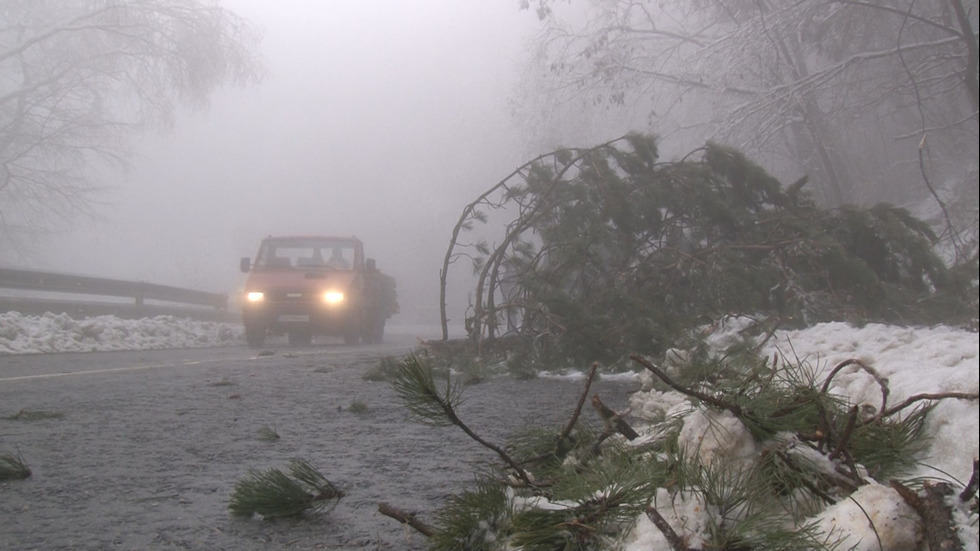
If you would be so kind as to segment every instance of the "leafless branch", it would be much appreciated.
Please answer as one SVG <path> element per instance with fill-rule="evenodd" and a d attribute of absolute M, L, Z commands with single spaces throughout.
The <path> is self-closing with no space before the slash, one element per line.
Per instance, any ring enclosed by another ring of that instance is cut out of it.
<path fill-rule="evenodd" d="M 875 370 L 860 360 L 852 358 L 841 362 L 832 370 L 825 380 L 820 393 L 826 394 L 834 377 L 843 369 L 851 365 L 855 365 L 872 376 L 878 384 L 881 390 L 882 398 L 881 404 L 877 414 L 879 418 L 884 416 L 883 413 L 886 409 L 889 393 L 889 388 L 886 379 Z"/>
<path fill-rule="evenodd" d="M 939 393 L 924 393 L 911 396 L 899 404 L 882 411 L 878 417 L 882 418 L 891 416 L 918 402 L 924 401 L 950 399 L 972 400 L 974 401 L 980 399 L 979 393 L 949 392 L 943 392 Z"/>
<path fill-rule="evenodd" d="M 567 439 L 578 420 L 598 368 L 598 363 L 594 361 L 587 375 L 586 380 L 575 409 L 571 417 L 562 430 L 559 436 L 559 442 Z"/>
<path fill-rule="evenodd" d="M 971 477 L 959 496 L 960 501 L 965 502 L 974 497 L 978 490 L 978 486 L 980 486 L 980 479 L 978 479 L 978 469 L 980 469 L 980 462 L 976 457 L 973 461 L 973 467 Z"/>
<path fill-rule="evenodd" d="M 401 523 L 411 527 L 426 537 L 432 537 L 435 533 L 434 529 L 417 518 L 415 514 L 406 512 L 391 505 L 384 502 L 379 502 L 378 508 L 379 513 L 394 519 Z"/>
<path fill-rule="evenodd" d="M 612 434 L 617 433 L 621 434 L 629 440 L 635 440 L 639 436 L 631 426 L 617 413 L 603 403 L 598 395 L 594 395 L 591 402 L 593 407 L 602 419 L 605 427 L 605 432 Z"/>
<path fill-rule="evenodd" d="M 661 532 L 670 545 L 673 551 L 688 551 L 689 548 L 682 538 L 678 535 L 664 518 L 653 506 L 646 508 L 646 515 Z"/>
<path fill-rule="evenodd" d="M 0 163 L 2 174 L 0 200 L 5 206 L 3 224 L 18 226 L 26 219 L 35 232 L 88 212 L 99 186 L 85 175 L 85 167 L 98 160 L 124 167 L 132 134 L 154 125 L 170 123 L 176 105 L 204 106 L 211 90 L 225 80 L 243 84 L 257 80 L 262 72 L 250 50 L 258 41 L 248 24 L 231 12 L 201 0 L 134 0 L 122 3 L 104 2 L 67 4 L 60 7 L 36 2 L 5 5 L 5 30 L 0 37 L 0 60 L 5 78 L 0 88 L 0 105 L 4 106 L 0 124 Z M 200 48 L 187 46 L 192 39 Z"/>

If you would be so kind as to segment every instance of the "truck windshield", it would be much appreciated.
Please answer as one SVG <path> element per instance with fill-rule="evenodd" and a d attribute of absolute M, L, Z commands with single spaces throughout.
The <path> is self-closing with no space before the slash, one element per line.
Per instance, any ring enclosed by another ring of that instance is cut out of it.
<path fill-rule="evenodd" d="M 266 240 L 261 247 L 254 266 L 261 269 L 306 268 L 321 268 L 350 269 L 355 259 L 355 244 L 348 241 L 330 240 L 296 239 L 282 240 Z"/>

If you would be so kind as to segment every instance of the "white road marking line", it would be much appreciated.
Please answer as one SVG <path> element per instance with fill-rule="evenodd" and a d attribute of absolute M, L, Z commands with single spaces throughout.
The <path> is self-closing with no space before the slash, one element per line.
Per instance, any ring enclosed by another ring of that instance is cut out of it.
<path fill-rule="evenodd" d="M 54 373 L 6 377 L 0 378 L 0 382 L 52 378 L 79 375 L 83 375 L 125 372 L 147 370 L 170 367 L 181 367 L 197 365 L 202 365 L 206 363 L 213 363 L 223 361 L 227 361 L 227 359 L 215 359 L 217 360 L 202 361 L 198 360 L 179 363 L 175 363 L 132 366 L 79 371 L 62 372 Z"/>

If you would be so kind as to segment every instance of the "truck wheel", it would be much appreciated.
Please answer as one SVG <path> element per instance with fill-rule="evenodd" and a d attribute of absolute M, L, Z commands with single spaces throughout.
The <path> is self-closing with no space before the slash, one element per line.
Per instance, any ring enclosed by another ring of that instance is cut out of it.
<path fill-rule="evenodd" d="M 288 333 L 288 341 L 291 346 L 309 346 L 312 342 L 312 333 L 305 331 L 292 331 Z"/>
<path fill-rule="evenodd" d="M 249 347 L 256 348 L 262 347 L 265 340 L 266 330 L 262 327 L 246 325 L 245 328 L 245 333 L 246 341 Z"/>

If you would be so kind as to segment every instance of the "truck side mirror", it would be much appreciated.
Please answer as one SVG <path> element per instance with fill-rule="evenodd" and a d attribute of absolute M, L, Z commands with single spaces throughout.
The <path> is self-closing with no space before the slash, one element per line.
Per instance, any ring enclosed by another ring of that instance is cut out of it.
<path fill-rule="evenodd" d="M 250 271 L 251 266 L 250 257 L 242 257 L 240 261 L 240 268 L 241 272 L 246 273 Z"/>

